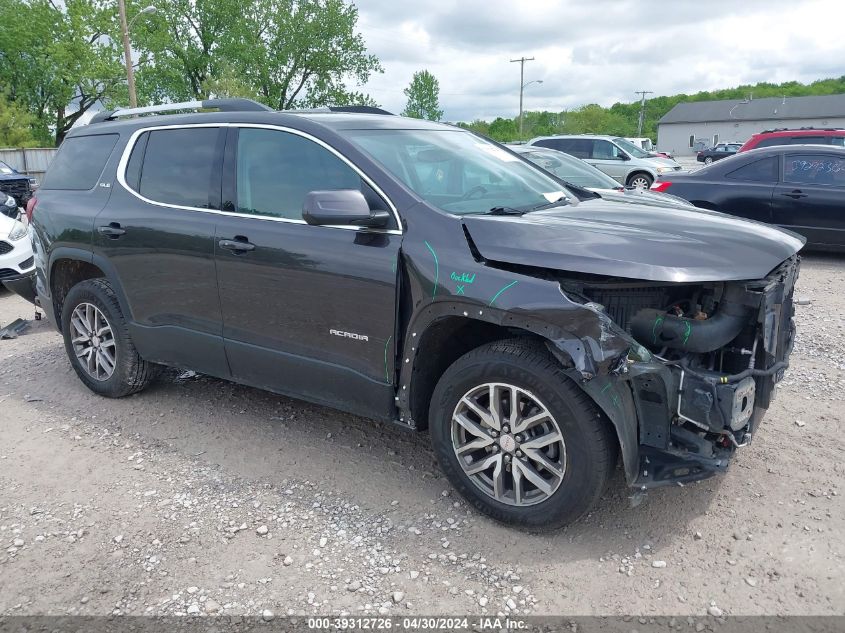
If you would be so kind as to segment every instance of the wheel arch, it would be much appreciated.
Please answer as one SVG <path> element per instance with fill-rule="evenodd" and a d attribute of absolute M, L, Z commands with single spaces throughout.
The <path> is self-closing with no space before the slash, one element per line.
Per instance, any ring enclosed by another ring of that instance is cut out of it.
<path fill-rule="evenodd" d="M 115 270 L 107 259 L 92 252 L 74 248 L 58 248 L 50 255 L 49 272 L 47 279 L 56 327 L 61 331 L 61 315 L 64 300 L 71 288 L 82 281 L 95 278 L 105 278 L 110 282 L 117 296 L 121 308 L 125 315 L 130 314 L 125 296 Z"/>
<path fill-rule="evenodd" d="M 427 430 L 429 405 L 436 384 L 447 368 L 459 358 L 471 350 L 493 341 L 521 337 L 532 340 L 545 347 L 560 364 L 564 371 L 598 406 L 611 426 L 622 456 L 627 480 L 631 482 L 635 479 L 639 464 L 638 419 L 631 389 L 613 373 L 585 379 L 579 367 L 579 355 L 585 346 L 576 336 L 560 339 L 560 330 L 555 326 L 541 320 L 503 310 L 474 308 L 474 312 L 470 314 L 468 307 L 456 302 L 439 302 L 429 306 L 410 327 L 406 339 L 406 350 L 401 359 L 402 368 L 397 398 L 400 408 L 417 430 Z"/>
<path fill-rule="evenodd" d="M 656 174 L 643 167 L 638 167 L 633 170 L 626 178 L 626 185 L 633 181 L 636 177 L 641 175 L 649 178 L 653 183 L 656 179 Z"/>

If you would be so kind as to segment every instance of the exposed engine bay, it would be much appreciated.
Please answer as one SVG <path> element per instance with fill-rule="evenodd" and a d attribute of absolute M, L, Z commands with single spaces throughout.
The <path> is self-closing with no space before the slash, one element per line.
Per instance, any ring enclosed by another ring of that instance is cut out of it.
<path fill-rule="evenodd" d="M 794 337 L 792 296 L 800 262 L 795 255 L 761 280 L 694 283 L 658 283 L 606 278 L 561 279 L 561 288 L 566 295 L 592 304 L 625 330 L 643 348 L 633 349 L 617 373 L 630 384 L 639 423 L 641 463 L 637 484 L 646 487 L 700 478 L 724 469 L 733 450 L 749 443 L 787 367 Z"/>

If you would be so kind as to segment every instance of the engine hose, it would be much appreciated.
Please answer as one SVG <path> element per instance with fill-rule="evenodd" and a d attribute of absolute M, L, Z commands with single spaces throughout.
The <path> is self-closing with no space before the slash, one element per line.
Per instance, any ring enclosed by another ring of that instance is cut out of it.
<path fill-rule="evenodd" d="M 652 347 L 665 347 L 695 353 L 706 353 L 720 349 L 735 339 L 748 321 L 750 309 L 745 306 L 729 302 L 722 302 L 717 313 L 705 320 L 698 320 L 675 316 L 657 309 L 643 309 L 636 313 L 631 322 L 631 333 L 639 342 Z"/>

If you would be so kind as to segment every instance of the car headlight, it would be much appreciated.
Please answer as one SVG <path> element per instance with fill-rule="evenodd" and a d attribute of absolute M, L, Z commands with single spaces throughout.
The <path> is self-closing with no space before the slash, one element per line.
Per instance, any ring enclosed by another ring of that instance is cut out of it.
<path fill-rule="evenodd" d="M 664 173 L 668 173 L 674 171 L 674 167 L 668 166 L 661 166 L 656 168 L 656 172 L 660 174 Z"/>
<path fill-rule="evenodd" d="M 19 240 L 23 238 L 27 235 L 27 230 L 25 225 L 19 221 L 15 221 L 15 222 L 11 231 L 9 234 L 8 238 L 13 241 Z"/>

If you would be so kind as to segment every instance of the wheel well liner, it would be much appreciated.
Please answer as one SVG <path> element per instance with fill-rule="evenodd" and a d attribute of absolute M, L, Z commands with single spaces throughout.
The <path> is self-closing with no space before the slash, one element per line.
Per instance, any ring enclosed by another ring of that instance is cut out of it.
<path fill-rule="evenodd" d="M 53 262 L 50 275 L 50 289 L 56 324 L 61 330 L 61 314 L 64 300 L 71 288 L 80 282 L 89 279 L 106 277 L 105 273 L 94 264 L 79 259 L 63 258 Z"/>
<path fill-rule="evenodd" d="M 449 366 L 466 353 L 489 342 L 522 336 L 541 339 L 527 331 L 511 328 L 492 323 L 463 317 L 445 316 L 434 321 L 422 334 L 414 354 L 417 361 L 425 360 L 414 364 L 412 378 L 412 387 L 409 402 L 411 414 L 418 430 L 427 429 L 429 407 L 431 396 L 438 381 Z"/>

